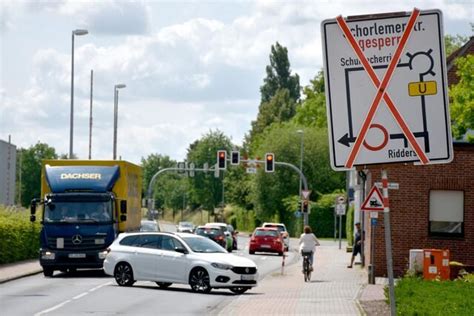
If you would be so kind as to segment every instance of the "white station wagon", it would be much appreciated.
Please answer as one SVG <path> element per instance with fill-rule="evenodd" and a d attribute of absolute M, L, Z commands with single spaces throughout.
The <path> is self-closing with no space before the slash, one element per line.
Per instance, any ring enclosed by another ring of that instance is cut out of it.
<path fill-rule="evenodd" d="M 137 280 L 154 281 L 160 288 L 166 288 L 174 283 L 189 284 L 193 291 L 207 293 L 213 288 L 226 288 L 237 294 L 241 294 L 257 285 L 258 274 L 256 265 L 252 260 L 229 253 L 219 245 L 207 238 L 187 233 L 142 232 L 144 233 L 121 233 L 109 248 L 104 264 L 105 273 L 113 276 L 119 286 L 132 286 Z"/>

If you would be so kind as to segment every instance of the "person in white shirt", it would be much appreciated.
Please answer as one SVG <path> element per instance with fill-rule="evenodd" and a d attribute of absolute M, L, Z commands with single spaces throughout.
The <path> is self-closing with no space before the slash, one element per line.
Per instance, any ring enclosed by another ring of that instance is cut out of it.
<path fill-rule="evenodd" d="M 313 234 L 310 226 L 305 226 L 304 228 L 304 232 L 301 236 L 299 241 L 300 249 L 301 254 L 306 253 L 310 253 L 310 254 L 309 258 L 311 267 L 311 271 L 314 269 L 312 268 L 314 255 L 315 247 L 320 245 L 319 241 L 318 240 L 314 234 Z"/>

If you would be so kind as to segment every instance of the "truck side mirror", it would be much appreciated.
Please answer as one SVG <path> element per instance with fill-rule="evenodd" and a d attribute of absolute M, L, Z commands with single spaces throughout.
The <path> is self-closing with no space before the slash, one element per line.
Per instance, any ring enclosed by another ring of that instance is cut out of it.
<path fill-rule="evenodd" d="M 34 199 L 31 201 L 30 210 L 30 221 L 33 222 L 36 220 L 36 215 L 35 217 L 36 209 L 36 199 Z"/>
<path fill-rule="evenodd" d="M 126 214 L 127 212 L 127 201 L 125 200 L 121 200 L 120 203 L 120 213 L 122 214 Z"/>

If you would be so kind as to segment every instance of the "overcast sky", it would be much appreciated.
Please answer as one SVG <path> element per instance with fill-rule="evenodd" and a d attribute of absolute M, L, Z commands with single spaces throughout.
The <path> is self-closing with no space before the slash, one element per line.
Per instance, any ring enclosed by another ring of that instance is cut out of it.
<path fill-rule="evenodd" d="M 7 141 L 10 134 L 14 145 L 25 148 L 40 142 L 53 146 L 59 154 L 67 154 L 69 150 L 69 133 L 71 74 L 71 32 L 75 29 L 88 29 L 89 35 L 75 37 L 74 151 L 78 158 L 87 159 L 89 142 L 90 74 L 94 70 L 92 159 L 111 159 L 113 144 L 113 99 L 114 85 L 121 83 L 128 85 L 119 91 L 118 130 L 118 156 L 135 163 L 152 153 L 167 155 L 176 160 L 184 159 L 188 145 L 210 130 L 220 129 L 239 146 L 257 114 L 260 97 L 259 88 L 262 84 L 271 46 L 277 41 L 288 49 L 292 70 L 300 75 L 300 85 L 305 86 L 323 66 L 320 27 L 321 21 L 341 15 L 346 16 L 362 14 L 437 8 L 443 10 L 445 34 L 472 36 L 470 22 L 474 21 L 474 0 L 427 1 L 315 1 L 201 1 L 162 1 L 154 0 L 132 1 L 107 0 L 95 1 L 35 1 L 1 0 L 0 6 L 0 139 Z"/>

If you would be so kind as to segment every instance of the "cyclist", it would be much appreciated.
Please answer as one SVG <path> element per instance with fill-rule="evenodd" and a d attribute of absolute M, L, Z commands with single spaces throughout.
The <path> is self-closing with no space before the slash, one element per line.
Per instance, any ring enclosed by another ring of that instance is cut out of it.
<path fill-rule="evenodd" d="M 316 236 L 313 234 L 310 226 L 305 226 L 304 228 L 304 232 L 301 236 L 299 241 L 300 249 L 301 254 L 306 253 L 310 253 L 309 259 L 310 265 L 311 266 L 310 270 L 313 271 L 313 260 L 315 247 L 320 245 L 320 244 Z"/>

